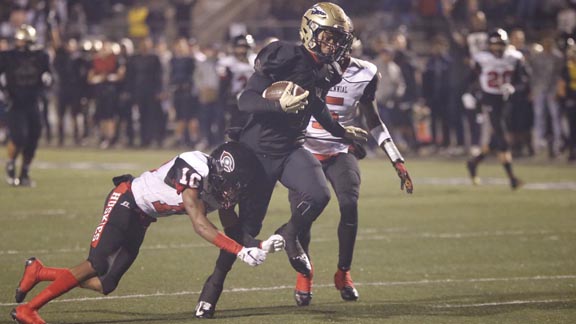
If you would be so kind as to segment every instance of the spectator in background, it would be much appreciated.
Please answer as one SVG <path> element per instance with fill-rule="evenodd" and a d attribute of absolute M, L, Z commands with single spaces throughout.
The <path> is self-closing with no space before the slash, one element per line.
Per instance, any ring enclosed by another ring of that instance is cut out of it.
<path fill-rule="evenodd" d="M 398 107 L 395 120 L 396 124 L 394 125 L 397 129 L 399 134 L 403 140 L 413 152 L 417 151 L 419 145 L 415 134 L 413 116 L 413 107 L 419 96 L 419 86 L 416 77 L 416 69 L 412 53 L 408 49 L 408 40 L 405 34 L 400 33 L 396 33 L 392 38 L 391 44 L 394 50 L 394 61 L 400 69 L 405 83 L 405 90 L 403 95 L 399 98 Z"/>
<path fill-rule="evenodd" d="M 165 40 L 164 38 L 166 23 L 165 11 L 164 4 L 160 2 L 156 1 L 151 1 L 149 5 L 148 14 L 146 17 L 146 23 L 150 32 L 150 36 L 155 44 L 161 40 Z"/>
<path fill-rule="evenodd" d="M 219 79 L 217 71 L 218 59 L 218 49 L 213 45 L 208 46 L 204 49 L 205 59 L 199 62 L 194 75 L 194 81 L 199 93 L 199 102 L 201 110 L 202 120 L 202 137 L 206 140 L 209 147 L 214 147 L 218 144 L 224 141 L 224 126 L 225 124 L 223 108 L 218 105 Z"/>
<path fill-rule="evenodd" d="M 521 157 L 524 153 L 525 148 L 529 157 L 534 155 L 534 150 L 532 140 L 532 129 L 534 125 L 534 114 L 531 100 L 530 87 L 530 71 L 526 71 L 528 72 L 521 75 L 514 94 L 510 98 L 510 110 L 506 121 L 510 139 L 511 150 L 514 157 Z M 525 35 L 523 29 L 513 29 L 510 34 L 510 45 L 519 52 L 523 54 L 525 61 L 530 54 L 525 43 Z"/>
<path fill-rule="evenodd" d="M 149 36 L 150 32 L 147 23 L 147 19 L 149 12 L 148 8 L 139 0 L 138 0 L 136 4 L 129 9 L 127 20 L 128 18 L 128 34 L 130 38 L 135 39 L 142 39 Z"/>
<path fill-rule="evenodd" d="M 77 39 L 70 39 L 62 46 L 57 46 L 53 65 L 57 76 L 58 84 L 58 108 L 57 112 L 58 120 L 58 146 L 64 145 L 65 137 L 65 121 L 67 113 L 69 112 L 73 128 L 73 134 L 74 142 L 77 146 L 81 143 L 80 122 L 79 118 L 82 114 L 84 97 L 89 67 L 87 63 L 81 55 Z"/>
<path fill-rule="evenodd" d="M 406 90 L 406 85 L 400 68 L 393 60 L 394 56 L 394 52 L 392 48 L 387 46 L 382 46 L 377 57 L 374 61 L 382 78 L 378 85 L 376 92 L 376 99 L 379 106 L 379 112 L 385 124 L 389 126 L 393 138 L 397 132 L 395 117 L 397 106 L 399 101 L 403 96 Z"/>
<path fill-rule="evenodd" d="M 466 40 L 469 51 L 470 56 L 472 56 L 479 52 L 487 49 L 487 37 L 488 39 L 487 24 L 485 14 L 481 11 L 479 11 L 474 13 L 471 17 L 470 26 L 470 31 L 466 37 Z"/>
<path fill-rule="evenodd" d="M 138 106 L 140 117 L 140 145 L 148 148 L 154 139 L 160 147 L 163 139 L 165 117 L 164 117 L 161 105 L 162 93 L 162 67 L 159 58 L 152 50 L 152 41 L 148 37 L 139 42 L 137 54 L 129 58 L 127 66 L 126 85 L 134 104 Z"/>
<path fill-rule="evenodd" d="M 555 157 L 559 152 L 561 144 L 561 121 L 560 106 L 557 99 L 557 88 L 561 75 L 562 66 L 564 65 L 562 53 L 556 48 L 554 38 L 550 35 L 545 35 L 542 40 L 542 44 L 535 47 L 535 51 L 529 58 L 529 65 L 532 72 L 531 85 L 533 97 L 534 109 L 534 119 L 535 141 L 538 149 L 543 149 L 548 143 L 548 153 L 551 158 Z M 546 113 L 548 112 L 550 116 L 552 138 L 547 141 L 546 120 Z"/>
<path fill-rule="evenodd" d="M 192 10 L 197 1 L 198 0 L 178 0 L 174 2 L 175 12 L 175 16 L 177 32 L 177 36 L 179 37 L 190 38 L 190 31 L 192 24 L 191 20 L 192 16 Z"/>
<path fill-rule="evenodd" d="M 181 38 L 175 42 L 173 49 L 173 55 L 170 61 L 170 87 L 172 92 L 173 104 L 176 111 L 176 125 L 175 134 L 177 146 L 192 146 L 196 145 L 199 139 L 199 126 L 198 117 L 199 107 L 193 100 L 192 92 L 193 88 L 193 78 L 195 67 L 195 62 L 190 52 L 190 48 L 187 39 Z"/>
<path fill-rule="evenodd" d="M 450 70 L 452 61 L 448 53 L 447 40 L 441 36 L 436 36 L 433 41 L 431 55 L 428 60 L 423 74 L 422 89 L 422 94 L 431 112 L 431 127 L 433 143 L 445 149 L 450 145 L 450 121 L 449 108 L 452 91 L 450 81 Z"/>
<path fill-rule="evenodd" d="M 564 105 L 569 127 L 568 154 L 568 161 L 571 162 L 576 161 L 576 45 L 572 44 L 568 46 L 566 53 L 566 63 L 563 68 L 562 75 L 562 84 L 560 93 L 564 100 Z"/>
<path fill-rule="evenodd" d="M 126 145 L 129 147 L 134 147 L 134 127 L 132 110 L 133 106 L 133 101 L 130 93 L 127 88 L 126 76 L 124 74 L 124 77 L 118 80 L 117 87 L 118 92 L 117 117 L 115 136 L 113 143 L 116 144 L 120 139 L 124 128 L 127 141 Z M 123 39 L 120 43 L 120 52 L 118 56 L 118 65 L 126 69 L 129 60 L 134 51 L 132 42 L 128 39 Z"/>
<path fill-rule="evenodd" d="M 96 112 L 94 117 L 99 127 L 99 142 L 100 148 L 104 149 L 109 147 L 115 137 L 115 131 L 116 127 L 115 122 L 118 100 L 118 82 L 124 77 L 125 71 L 125 67 L 118 64 L 118 59 L 112 48 L 113 43 L 109 41 L 104 41 L 102 47 L 96 54 L 93 59 L 91 68 L 88 74 L 88 82 L 94 86 L 96 103 Z"/>

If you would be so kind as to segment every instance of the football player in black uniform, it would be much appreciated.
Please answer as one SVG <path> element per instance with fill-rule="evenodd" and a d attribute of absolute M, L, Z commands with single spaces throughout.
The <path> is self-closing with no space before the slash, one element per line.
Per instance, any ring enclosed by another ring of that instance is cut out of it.
<path fill-rule="evenodd" d="M 93 235 L 87 260 L 72 268 L 60 268 L 46 267 L 35 257 L 30 258 L 26 261 L 24 274 L 16 290 L 15 298 L 18 303 L 22 302 L 30 290 L 41 281 L 52 281 L 49 285 L 28 302 L 13 309 L 11 315 L 18 323 L 33 324 L 46 323 L 39 315 L 38 310 L 50 301 L 78 286 L 96 291 L 106 295 L 115 290 L 120 280 L 136 258 L 148 227 L 160 217 L 182 214 L 187 214 L 191 220 L 195 231 L 206 240 L 237 257 L 252 266 L 257 266 L 265 260 L 267 253 L 281 250 L 285 241 L 278 235 L 272 235 L 267 241 L 261 241 L 250 238 L 242 245 L 220 232 L 206 216 L 207 212 L 223 208 L 228 209 L 232 207 L 249 187 L 257 172 L 258 161 L 251 150 L 239 142 L 224 143 L 214 150 L 210 156 L 197 151 L 182 153 L 156 169 L 145 172 L 135 178 L 129 175 L 120 176 L 113 179 L 115 187 L 106 198 L 102 218 Z"/>
<path fill-rule="evenodd" d="M 239 135 L 239 141 L 253 148 L 264 168 L 264 173 L 258 177 L 259 183 L 239 205 L 240 225 L 235 228 L 229 227 L 226 233 L 232 237 L 244 231 L 254 236 L 260 231 L 276 182 L 280 181 L 290 192 L 289 198 L 292 214 L 290 220 L 277 231 L 286 241 L 286 250 L 290 263 L 295 270 L 308 277 L 312 270 L 308 257 L 297 238 L 300 233 L 307 232 L 316 218 L 320 215 L 330 198 L 330 191 L 320 163 L 310 152 L 303 148 L 306 128 L 312 115 L 328 131 L 334 136 L 352 140 L 366 141 L 367 132 L 352 126 L 344 127 L 331 117 L 323 98 L 330 87 L 341 81 L 341 71 L 336 61 L 349 50 L 353 40 L 351 21 L 340 7 L 332 3 L 324 2 L 315 5 L 306 11 L 302 19 L 300 34 L 302 46 L 281 41 L 272 42 L 260 51 L 255 62 L 255 72 L 250 78 L 245 89 L 239 97 L 239 110 L 250 113 L 249 119 Z M 205 283 L 196 308 L 196 317 L 209 318 L 213 316 L 216 304 L 222 291 L 225 278 L 235 260 L 233 255 L 225 251 L 221 251 L 214 270 Z M 275 81 L 292 81 L 278 101 L 262 98 L 263 91 Z M 292 95 L 293 83 L 307 90 L 302 95 Z"/>
<path fill-rule="evenodd" d="M 10 133 L 10 139 L 8 143 L 8 161 L 6 165 L 6 181 L 13 186 L 33 186 L 29 176 L 29 169 L 35 154 L 42 129 L 41 116 L 38 101 L 44 86 L 50 84 L 52 79 L 49 66 L 49 57 L 45 51 L 32 48 L 36 40 L 36 30 L 28 25 L 22 25 L 15 33 L 15 49 L 0 53 L 0 75 L 5 74 L 6 82 L 6 88 L 10 102 L 10 107 L 8 113 L 8 125 Z M 22 154 L 22 161 L 20 175 L 16 178 L 16 158 Z"/>

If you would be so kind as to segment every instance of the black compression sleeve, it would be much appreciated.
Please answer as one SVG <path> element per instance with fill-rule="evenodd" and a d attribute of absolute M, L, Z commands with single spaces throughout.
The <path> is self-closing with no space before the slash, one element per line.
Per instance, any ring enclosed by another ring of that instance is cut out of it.
<path fill-rule="evenodd" d="M 245 90 L 241 94 L 238 100 L 238 104 L 239 110 L 250 113 L 263 112 L 283 112 L 283 111 L 278 100 L 269 100 L 262 97 L 262 93 L 272 82 L 272 80 L 263 74 L 256 72 L 249 79 Z"/>

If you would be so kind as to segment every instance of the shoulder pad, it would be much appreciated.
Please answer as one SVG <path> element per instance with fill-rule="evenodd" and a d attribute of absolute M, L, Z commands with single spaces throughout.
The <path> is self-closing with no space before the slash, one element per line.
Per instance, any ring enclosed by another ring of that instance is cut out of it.
<path fill-rule="evenodd" d="M 271 43 L 262 49 L 258 54 L 255 61 L 255 70 L 260 73 L 270 76 L 273 80 L 275 75 L 282 74 L 283 71 L 290 70 L 295 63 L 301 58 L 302 54 L 301 50 L 298 45 L 283 41 L 277 41 Z"/>

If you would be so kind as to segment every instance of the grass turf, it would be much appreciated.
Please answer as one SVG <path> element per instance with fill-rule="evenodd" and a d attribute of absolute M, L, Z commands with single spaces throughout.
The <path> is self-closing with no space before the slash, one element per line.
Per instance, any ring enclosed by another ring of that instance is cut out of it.
<path fill-rule="evenodd" d="M 407 165 L 415 184 L 415 193 L 411 197 L 401 192 L 395 172 L 384 160 L 362 160 L 362 185 L 360 205 L 360 225 L 352 274 L 361 296 L 358 302 L 343 302 L 331 283 L 337 260 L 336 228 L 339 216 L 335 196 L 313 227 L 311 253 L 315 267 L 314 296 L 311 307 L 296 308 L 292 295 L 295 275 L 283 253 L 271 255 L 263 266 L 252 268 L 238 262 L 229 276 L 213 323 L 316 323 L 335 322 L 360 323 L 573 323 L 576 319 L 576 190 L 541 189 L 535 184 L 576 182 L 576 169 L 563 163 L 521 162 L 515 165 L 517 173 L 529 185 L 518 191 L 511 191 L 504 180 L 503 169 L 492 159 L 481 165 L 480 175 L 488 179 L 487 184 L 479 187 L 469 186 L 462 160 L 410 159 Z M 86 257 L 92 232 L 99 221 L 104 198 L 112 186 L 111 177 L 128 172 L 136 175 L 171 158 L 176 151 L 64 150 L 42 148 L 31 174 L 38 184 L 36 188 L 12 188 L 0 184 L 0 314 L 0 323 L 10 323 L 9 311 L 15 306 L 13 293 L 22 273 L 24 260 L 34 254 L 48 266 L 67 267 L 76 265 Z M 194 307 L 204 280 L 212 269 L 218 250 L 195 234 L 186 216 L 173 216 L 159 221 L 151 226 L 138 258 L 121 282 L 119 288 L 107 297 L 77 288 L 44 307 L 40 314 L 50 323 L 192 323 Z M 262 232 L 262 237 L 269 235 L 290 216 L 286 190 L 278 184 Z M 28 295 L 34 294 L 47 284 L 42 283 Z M 210 219 L 219 226 L 216 214 L 211 214 Z M 6 162 L 2 151 L 0 161 Z"/>

